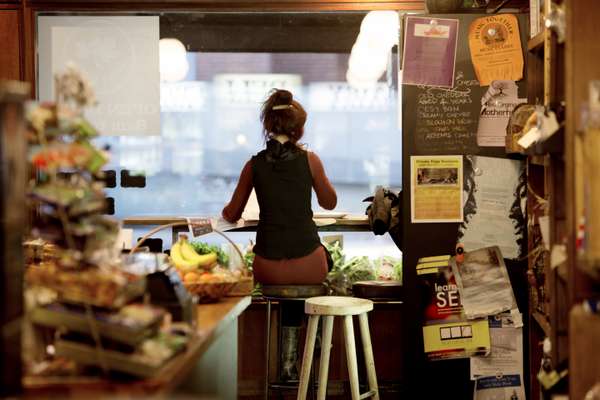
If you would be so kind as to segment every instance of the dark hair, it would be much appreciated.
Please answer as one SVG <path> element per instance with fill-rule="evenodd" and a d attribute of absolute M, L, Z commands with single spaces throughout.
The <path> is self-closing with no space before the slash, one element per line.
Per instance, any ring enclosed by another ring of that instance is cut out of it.
<path fill-rule="evenodd" d="M 268 141 L 270 133 L 286 135 L 291 141 L 295 143 L 299 141 L 303 135 L 304 131 L 304 127 L 307 117 L 307 113 L 299 102 L 295 101 L 291 92 L 281 89 L 272 89 L 268 98 L 263 104 L 260 117 L 263 127 L 263 133 Z"/>

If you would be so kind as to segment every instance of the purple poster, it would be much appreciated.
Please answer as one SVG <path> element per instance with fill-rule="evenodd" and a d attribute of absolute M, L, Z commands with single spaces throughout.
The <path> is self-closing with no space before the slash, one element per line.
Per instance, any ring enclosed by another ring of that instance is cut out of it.
<path fill-rule="evenodd" d="M 445 87 L 453 88 L 459 19 L 446 19 L 408 16 L 406 20 L 404 40 L 403 67 L 403 84 Z"/>

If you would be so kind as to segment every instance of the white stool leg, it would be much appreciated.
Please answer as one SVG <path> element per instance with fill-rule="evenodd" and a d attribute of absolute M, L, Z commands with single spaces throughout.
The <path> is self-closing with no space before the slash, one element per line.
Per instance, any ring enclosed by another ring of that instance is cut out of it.
<path fill-rule="evenodd" d="M 359 321 L 365 362 L 370 391 L 376 391 L 372 398 L 375 400 L 379 400 L 378 388 L 376 372 L 369 328 L 367 312 L 359 315 Z"/>
<path fill-rule="evenodd" d="M 321 344 L 320 366 L 319 373 L 319 383 L 317 400 L 325 400 L 326 396 L 328 379 L 328 374 L 332 337 L 334 318 L 334 316 L 324 316 L 323 323 L 323 334 Z"/>
<path fill-rule="evenodd" d="M 344 329 L 345 345 L 351 392 L 352 400 L 359 400 L 360 398 L 357 361 L 355 343 L 353 324 L 352 316 L 344 316 Z"/>
<path fill-rule="evenodd" d="M 305 400 L 307 392 L 310 376 L 311 367 L 315 344 L 319 319 L 319 315 L 311 315 L 309 319 L 305 344 L 300 379 L 299 388 L 297 398 L 299 400 Z"/>

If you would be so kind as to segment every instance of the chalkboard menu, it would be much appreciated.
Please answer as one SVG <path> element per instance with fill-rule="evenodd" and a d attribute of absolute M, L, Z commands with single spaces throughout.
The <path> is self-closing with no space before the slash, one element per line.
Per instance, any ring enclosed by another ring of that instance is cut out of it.
<path fill-rule="evenodd" d="M 457 71 L 455 78 L 455 87 L 451 89 L 417 86 L 404 86 L 404 95 L 416 103 L 416 113 L 405 115 L 405 119 L 413 119 L 404 132 L 413 136 L 415 149 L 428 154 L 460 154 L 477 152 L 476 136 L 480 103 L 475 96 L 485 91 L 480 88 L 477 80 L 465 78 L 464 71 Z M 414 96 L 408 97 L 409 93 Z"/>

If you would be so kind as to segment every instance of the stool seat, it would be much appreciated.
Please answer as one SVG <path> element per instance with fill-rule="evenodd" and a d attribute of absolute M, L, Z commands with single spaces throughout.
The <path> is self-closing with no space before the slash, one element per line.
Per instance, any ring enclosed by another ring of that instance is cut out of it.
<path fill-rule="evenodd" d="M 263 285 L 261 289 L 264 297 L 271 298 L 299 299 L 303 300 L 310 297 L 321 296 L 327 294 L 327 287 L 321 283 L 320 285 Z"/>
<path fill-rule="evenodd" d="M 369 312 L 373 310 L 373 302 L 369 300 L 365 299 L 341 296 L 322 296 L 307 299 L 305 303 L 305 313 L 311 315 L 321 315 L 340 316 L 357 315 Z"/>

